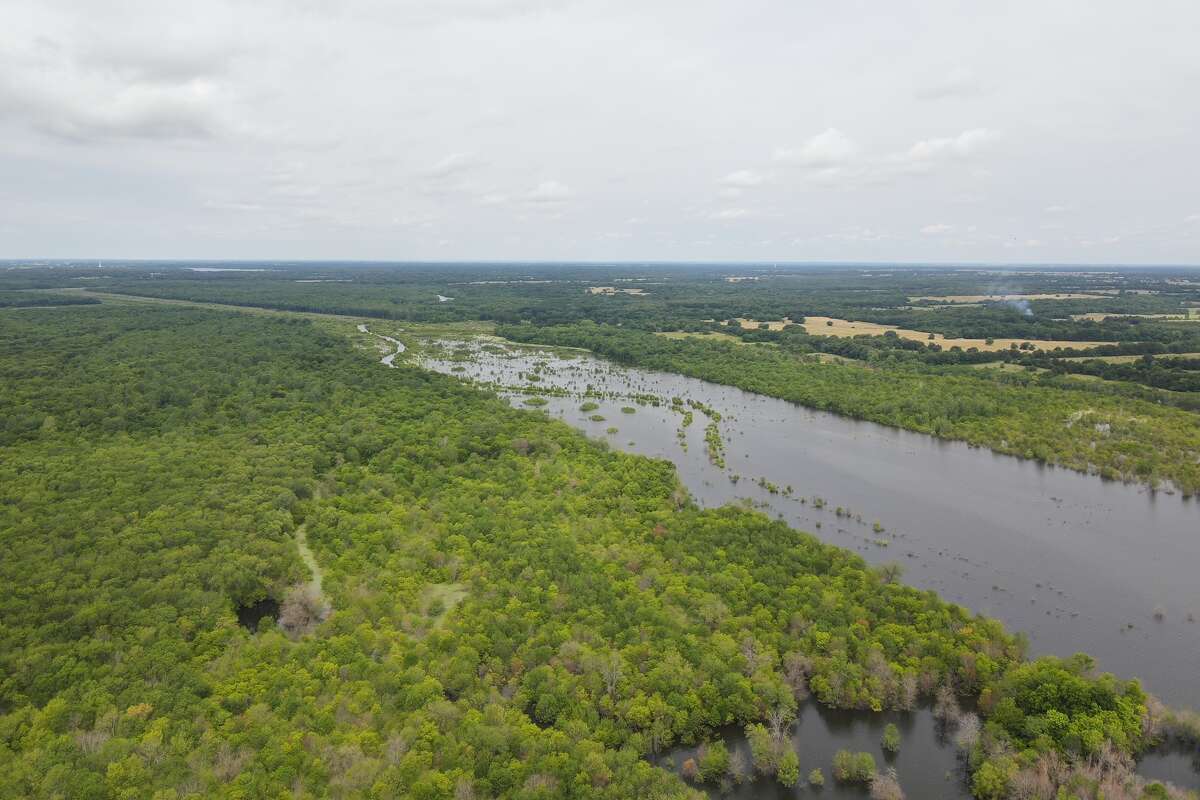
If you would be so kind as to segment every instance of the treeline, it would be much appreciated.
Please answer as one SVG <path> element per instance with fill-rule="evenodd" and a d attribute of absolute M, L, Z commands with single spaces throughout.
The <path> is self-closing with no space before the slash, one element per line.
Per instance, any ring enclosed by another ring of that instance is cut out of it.
<path fill-rule="evenodd" d="M 729 326 L 711 329 L 738 336 L 744 342 L 774 344 L 793 355 L 828 354 L 872 364 L 883 362 L 895 365 L 903 362 L 938 367 L 968 366 L 997 363 L 1018 365 L 1048 371 L 1056 375 L 1080 374 L 1101 377 L 1118 385 L 1102 389 L 1091 386 L 1092 390 L 1165 404 L 1200 412 L 1200 385 L 1197 381 L 1196 360 L 1171 355 L 1189 352 L 1200 343 L 1189 341 L 1176 342 L 1168 346 L 1158 342 L 1129 342 L 1084 349 L 1062 348 L 1046 351 L 1013 348 L 993 351 L 956 347 L 945 348 L 936 342 L 901 338 L 891 331 L 881 335 L 863 335 L 852 337 L 835 337 L 809 334 L 801 324 L 785 326 L 782 330 L 742 329 Z M 1068 359 L 1115 355 L 1142 355 L 1142 361 L 1131 364 L 1113 364 L 1094 359 L 1082 361 Z M 1183 394 L 1168 395 L 1138 390 L 1142 386 Z M 1156 360 L 1155 355 L 1173 356 Z"/>
<path fill-rule="evenodd" d="M 94 298 L 55 294 L 48 294 L 25 292 L 8 292 L 0 291 L 0 309 L 32 308 L 73 305 L 93 305 L 101 302 Z"/>
<path fill-rule="evenodd" d="M 1078 361 L 1051 360 L 1047 362 L 1034 362 L 1053 372 L 1095 376 L 1111 381 L 1121 381 L 1140 384 L 1177 392 L 1200 392 L 1200 358 L 1173 358 L 1155 359 L 1151 354 L 1138 361 L 1125 363 L 1114 363 L 1093 359 Z"/>
<path fill-rule="evenodd" d="M 1200 420 L 1194 414 L 1137 399 L 1042 383 L 1035 375 L 994 370 L 962 370 L 938 373 L 912 363 L 822 364 L 800 359 L 778 349 L 696 339 L 679 340 L 607 326 L 585 324 L 567 327 L 504 326 L 498 332 L 516 341 L 584 347 L 622 363 L 676 372 L 796 402 L 806 406 L 987 447 L 994 450 L 1110 477 L 1153 484 L 1168 480 L 1189 496 L 1200 490 L 1200 466 L 1194 458 L 1200 446 Z"/>
<path fill-rule="evenodd" d="M 70 286 L 86 276 L 89 287 L 141 296 L 427 322 L 483 320 L 508 324 L 561 325 L 589 321 L 650 331 L 705 330 L 713 321 L 739 317 L 768 321 L 819 315 L 890 324 L 957 337 L 1149 342 L 1170 346 L 1187 340 L 1200 348 L 1200 328 L 1135 317 L 1072 320 L 1071 315 L 1095 311 L 1126 314 L 1180 313 L 1186 303 L 1200 303 L 1200 287 L 1174 282 L 1177 271 L 1153 271 L 1143 275 L 1069 274 L 1044 271 L 1003 278 L 989 272 L 920 269 L 770 268 L 729 265 L 359 265 L 238 265 L 249 272 L 193 272 L 171 265 L 146 264 L 104 271 L 29 269 L 0 274 L 0 287 Z M 957 304 L 911 298 L 1004 293 L 1065 294 L 1094 293 L 1086 299 Z M 620 291 L 612 295 L 590 294 L 589 287 L 610 286 Z M 438 295 L 454 299 L 440 303 Z"/>
<path fill-rule="evenodd" d="M 1022 668 L 1023 645 L 995 622 L 893 581 L 855 556 L 758 514 L 731 508 L 703 512 L 688 501 L 669 463 L 614 452 L 539 414 L 523 412 L 454 380 L 406 366 L 390 371 L 312 323 L 173 308 L 124 310 L 107 307 L 0 316 L 4 417 L 17 416 L 0 453 L 0 582 L 0 797 L 88 798 L 291 797 L 534 798 L 697 797 L 696 793 L 643 758 L 674 743 L 710 740 L 724 724 L 788 721 L 807 696 L 838 707 L 905 708 L 935 695 L 977 702 L 991 715 L 977 744 L 976 773 L 1007 782 L 1044 753 L 1082 762 L 1104 747 L 1131 754 L 1143 746 L 1144 697 L 1136 686 L 1043 660 Z M 292 538 L 304 523 L 334 612 L 312 635 L 291 638 L 267 618 L 252 632 L 237 625 L 235 611 L 307 579 Z"/>

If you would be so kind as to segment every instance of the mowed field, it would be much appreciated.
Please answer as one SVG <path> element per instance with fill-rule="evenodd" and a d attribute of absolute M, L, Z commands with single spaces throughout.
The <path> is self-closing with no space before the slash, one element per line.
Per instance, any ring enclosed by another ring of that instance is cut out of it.
<path fill-rule="evenodd" d="M 863 335 L 881 336 L 890 330 L 902 338 L 927 342 L 935 342 L 945 348 L 957 346 L 965 350 L 973 347 L 983 351 L 1009 350 L 1014 344 L 1019 346 L 1027 341 L 1039 350 L 1052 350 L 1056 348 L 1076 348 L 1083 349 L 1114 343 L 1110 342 L 997 338 L 989 343 L 987 339 L 964 338 L 947 338 L 943 335 L 875 323 L 816 316 L 805 317 L 804 329 L 809 335 L 825 335 L 841 337 L 851 337 Z"/>
<path fill-rule="evenodd" d="M 1072 319 L 1077 321 L 1082 320 L 1102 321 L 1109 318 L 1134 317 L 1168 321 L 1191 322 L 1200 322 L 1200 308 L 1181 309 L 1180 313 L 1168 314 L 1125 314 L 1105 312 L 1096 312 L 1070 315 Z"/>
<path fill-rule="evenodd" d="M 658 332 L 657 335 L 671 339 L 686 339 L 690 338 L 723 341 L 728 341 L 738 344 L 747 344 L 741 338 L 733 335 L 714 331 L 706 332 L 670 331 L 672 332 Z"/>
<path fill-rule="evenodd" d="M 1061 361 L 1081 361 L 1096 360 L 1111 363 L 1131 363 L 1142 360 L 1145 356 L 1139 355 L 1117 355 L 1115 356 L 1077 356 L 1057 359 Z M 1200 359 L 1200 353 L 1164 353 L 1154 355 L 1154 360 L 1185 359 Z"/>

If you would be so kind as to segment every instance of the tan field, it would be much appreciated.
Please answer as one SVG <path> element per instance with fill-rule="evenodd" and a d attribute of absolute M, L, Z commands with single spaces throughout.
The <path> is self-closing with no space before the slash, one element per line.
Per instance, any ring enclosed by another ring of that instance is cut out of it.
<path fill-rule="evenodd" d="M 958 295 L 932 296 L 914 296 L 908 298 L 909 302 L 916 302 L 923 301 L 962 304 L 978 304 L 984 302 L 996 302 L 1026 300 L 1094 299 L 1105 294 L 1103 291 L 1092 293 L 1025 294 Z"/>
<path fill-rule="evenodd" d="M 947 339 L 944 335 L 867 322 L 815 316 L 808 316 L 804 324 L 805 331 L 811 335 L 826 335 L 842 337 L 865 335 L 879 336 L 893 330 L 901 338 L 936 343 L 947 349 L 956 346 L 966 350 L 973 347 L 983 351 L 1009 350 L 1014 343 L 1018 346 L 1028 341 L 1037 349 L 1050 350 L 1057 348 L 1088 348 L 1113 343 L 1109 342 L 1089 342 L 1058 340 L 1035 340 L 995 338 L 990 345 L 986 339 L 958 338 Z"/>
<path fill-rule="evenodd" d="M 587 288 L 589 293 L 595 295 L 609 295 L 624 294 L 638 296 L 647 294 L 642 288 L 621 288 L 610 286 L 595 286 Z"/>
<path fill-rule="evenodd" d="M 1073 357 L 1058 359 L 1062 361 L 1074 361 L 1097 360 L 1109 363 L 1132 363 L 1140 360 L 1144 357 L 1140 355 L 1118 355 L 1114 356 Z M 1200 353 L 1186 353 L 1172 354 L 1157 354 L 1153 357 L 1158 360 L 1177 358 L 1200 358 Z"/>
<path fill-rule="evenodd" d="M 1070 315 L 1073 320 L 1083 320 L 1102 321 L 1107 318 L 1126 317 L 1133 317 L 1164 320 L 1169 321 L 1200 321 L 1200 309 L 1189 308 L 1175 314 L 1128 314 L 1097 312 L 1084 314 Z"/>
<path fill-rule="evenodd" d="M 718 332 L 696 332 L 675 331 L 671 332 L 658 332 L 657 335 L 672 339 L 690 339 L 688 338 L 722 341 L 730 341 L 737 344 L 746 344 L 740 337 L 729 334 Z"/>

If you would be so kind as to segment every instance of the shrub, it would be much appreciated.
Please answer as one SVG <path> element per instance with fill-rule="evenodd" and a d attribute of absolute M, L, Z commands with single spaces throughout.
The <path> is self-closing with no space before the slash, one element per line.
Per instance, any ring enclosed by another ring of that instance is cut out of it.
<path fill-rule="evenodd" d="M 894 768 L 889 768 L 887 772 L 874 774 L 870 780 L 870 797 L 874 800 L 905 800 L 905 796 L 901 788 Z"/>
<path fill-rule="evenodd" d="M 896 725 L 892 723 L 888 723 L 884 729 L 881 745 L 884 750 L 889 753 L 896 753 L 899 751 L 901 742 L 901 735 Z"/>
<path fill-rule="evenodd" d="M 702 744 L 698 750 L 699 768 L 700 779 L 705 782 L 712 782 L 720 779 L 729 770 L 730 760 L 729 753 L 723 741 L 719 740 L 715 742 Z"/>
<path fill-rule="evenodd" d="M 800 775 L 800 766 L 798 757 L 794 749 L 787 747 L 779 758 L 777 776 L 780 783 L 787 787 L 795 787 L 799 781 Z"/>

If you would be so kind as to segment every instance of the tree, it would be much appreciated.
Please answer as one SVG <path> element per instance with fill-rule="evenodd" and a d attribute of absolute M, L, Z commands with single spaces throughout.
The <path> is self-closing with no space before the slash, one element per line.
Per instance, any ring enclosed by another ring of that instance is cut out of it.
<path fill-rule="evenodd" d="M 901 737 L 898 727 L 893 723 L 888 723 L 884 729 L 881 745 L 884 751 L 894 754 L 899 751 L 901 743 Z"/>
<path fill-rule="evenodd" d="M 783 785 L 789 787 L 793 787 L 799 782 L 800 776 L 800 764 L 797 754 L 793 748 L 787 747 L 783 752 L 779 760 L 777 775 L 779 782 Z"/>
<path fill-rule="evenodd" d="M 596 663 L 596 668 L 604 683 L 605 690 L 610 700 L 614 700 L 616 688 L 623 674 L 623 660 L 619 652 L 612 650 L 599 657 Z"/>
<path fill-rule="evenodd" d="M 905 800 L 905 796 L 900 786 L 896 772 L 894 768 L 890 768 L 884 773 L 874 773 L 870 780 L 870 796 L 872 800 Z"/>
<path fill-rule="evenodd" d="M 328 607 L 319 593 L 312 585 L 307 584 L 291 588 L 280 609 L 279 625 L 293 635 L 302 635 L 314 629 L 328 614 Z"/>
<path fill-rule="evenodd" d="M 741 750 L 735 750 L 730 753 L 728 771 L 729 776 L 734 783 L 739 785 L 745 781 L 748 777 L 750 772 L 750 767 L 744 754 Z"/>
<path fill-rule="evenodd" d="M 729 769 L 730 759 L 729 752 L 723 740 L 700 744 L 698 749 L 699 773 L 701 780 L 705 782 L 713 782 L 719 779 L 727 773 Z"/>
<path fill-rule="evenodd" d="M 878 573 L 882 581 L 889 584 L 898 580 L 903 574 L 903 566 L 897 562 L 885 562 L 878 567 Z"/>
<path fill-rule="evenodd" d="M 778 770 L 780 755 L 776 740 L 771 734 L 766 727 L 757 723 L 746 725 L 745 731 L 750 746 L 752 763 L 755 771 L 763 775 L 772 775 Z"/>
<path fill-rule="evenodd" d="M 972 777 L 972 793 L 980 800 L 1002 800 L 1007 797 L 1011 776 L 1010 771 L 1006 764 L 990 760 L 984 762 Z"/>

